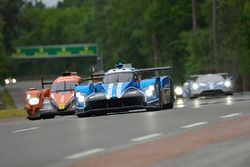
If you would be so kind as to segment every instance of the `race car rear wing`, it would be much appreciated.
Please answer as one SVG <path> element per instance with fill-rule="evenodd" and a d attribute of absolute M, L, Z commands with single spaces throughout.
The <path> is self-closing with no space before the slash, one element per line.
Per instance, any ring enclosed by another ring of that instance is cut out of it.
<path fill-rule="evenodd" d="M 170 70 L 171 71 L 171 75 L 173 75 L 173 71 L 172 67 L 168 66 L 164 66 L 166 67 L 159 67 L 151 68 L 137 69 L 135 71 L 140 73 L 145 72 L 154 72 L 165 71 L 169 71 Z"/>
<path fill-rule="evenodd" d="M 53 84 L 53 81 L 44 81 L 44 79 L 45 78 L 41 77 L 41 81 L 42 89 L 44 89 L 44 85 L 48 85 Z"/>
<path fill-rule="evenodd" d="M 91 81 L 94 82 L 102 81 L 104 76 L 104 73 L 99 73 L 97 74 L 93 74 L 89 77 L 83 78 L 82 77 L 81 82 Z"/>
<path fill-rule="evenodd" d="M 68 71 L 64 72 L 60 75 L 62 76 L 66 76 L 77 75 L 77 72 L 66 72 Z"/>
<path fill-rule="evenodd" d="M 228 77 L 230 75 L 227 73 L 211 73 L 211 75 L 217 75 L 215 74 L 221 75 L 225 77 Z M 191 75 L 190 78 L 198 78 L 199 76 L 210 75 L 208 74 L 194 74 L 196 75 Z"/>

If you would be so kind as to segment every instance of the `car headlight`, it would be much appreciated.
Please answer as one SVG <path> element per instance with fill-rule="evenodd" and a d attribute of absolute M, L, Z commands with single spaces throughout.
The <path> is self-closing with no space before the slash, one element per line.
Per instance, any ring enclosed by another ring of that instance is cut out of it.
<path fill-rule="evenodd" d="M 16 83 L 16 79 L 14 77 L 12 80 L 13 85 L 14 84 Z"/>
<path fill-rule="evenodd" d="M 179 96 L 182 95 L 183 91 L 182 87 L 178 86 L 175 88 L 175 94 Z"/>
<path fill-rule="evenodd" d="M 150 85 L 146 90 L 145 92 L 146 96 L 150 97 L 151 96 L 153 95 L 153 90 L 154 92 L 155 88 L 153 85 Z"/>
<path fill-rule="evenodd" d="M 5 84 L 9 85 L 8 84 L 11 82 L 7 79 L 5 79 Z"/>
<path fill-rule="evenodd" d="M 231 87 L 231 82 L 227 80 L 224 82 L 225 87 Z"/>
<path fill-rule="evenodd" d="M 200 87 L 199 86 L 197 83 L 193 83 L 192 86 L 193 89 L 196 90 Z"/>
<path fill-rule="evenodd" d="M 37 97 L 33 97 L 29 99 L 29 104 L 31 105 L 35 105 L 39 104 L 39 98 Z"/>
<path fill-rule="evenodd" d="M 78 101 L 82 103 L 83 102 L 85 101 L 85 96 L 79 92 L 76 92 L 76 97 Z"/>

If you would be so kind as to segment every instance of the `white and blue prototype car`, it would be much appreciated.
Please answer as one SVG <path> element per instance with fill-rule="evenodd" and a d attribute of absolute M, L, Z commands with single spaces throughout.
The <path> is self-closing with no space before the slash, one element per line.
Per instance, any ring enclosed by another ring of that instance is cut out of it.
<path fill-rule="evenodd" d="M 174 102 L 175 101 L 173 87 L 174 89 L 172 77 L 168 75 L 162 76 L 155 76 L 151 78 L 141 79 L 142 75 L 140 74 L 147 72 L 153 72 L 158 73 L 161 71 L 167 71 L 171 70 L 171 67 L 164 67 L 141 69 L 136 69 L 127 64 L 117 64 L 115 68 L 108 71 L 103 75 L 103 82 L 95 82 L 95 77 L 91 77 L 92 83 L 84 84 L 75 87 L 76 103 L 76 115 L 79 117 L 94 115 L 101 115 L 105 114 L 109 112 L 124 111 L 139 109 L 155 110 L 164 109 L 168 109 L 173 108 Z"/>
<path fill-rule="evenodd" d="M 232 81 L 227 73 L 217 73 L 213 74 L 207 74 L 193 75 L 191 76 L 192 80 L 190 80 L 184 84 L 184 91 L 188 92 L 187 94 L 191 99 L 194 98 L 201 96 L 218 95 L 222 94 L 227 95 L 233 95 L 233 81 Z"/>

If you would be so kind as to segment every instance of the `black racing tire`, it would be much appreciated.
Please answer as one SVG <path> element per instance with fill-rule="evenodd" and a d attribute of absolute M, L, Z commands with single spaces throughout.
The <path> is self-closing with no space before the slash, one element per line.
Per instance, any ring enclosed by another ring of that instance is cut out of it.
<path fill-rule="evenodd" d="M 155 86 L 156 87 L 158 92 L 157 92 L 159 95 L 159 103 L 157 107 L 159 108 L 155 109 L 156 112 L 156 110 L 160 110 L 164 109 L 164 107 L 162 103 L 162 97 L 163 99 L 160 86 L 160 80 L 158 77 L 157 82 Z"/>
<path fill-rule="evenodd" d="M 153 107 L 152 108 L 148 108 L 145 110 L 150 111 L 156 111 L 161 110 L 161 108 Z"/>
<path fill-rule="evenodd" d="M 174 103 L 170 102 L 172 103 L 169 103 L 164 105 L 164 109 L 172 109 L 174 107 Z"/>
<path fill-rule="evenodd" d="M 32 121 L 39 120 L 42 118 L 40 117 L 33 117 L 27 116 L 27 119 Z"/>
<path fill-rule="evenodd" d="M 224 94 L 227 96 L 232 96 L 233 94 L 233 92 L 228 92 Z"/>
<path fill-rule="evenodd" d="M 42 115 L 41 118 L 44 119 L 51 119 L 55 118 L 55 115 L 51 114 L 52 115 Z"/>
<path fill-rule="evenodd" d="M 170 88 L 170 92 L 171 102 L 163 105 L 162 108 L 165 109 L 172 109 L 174 106 L 175 99 L 174 94 L 174 88 L 173 81 L 170 77 L 170 85 L 171 83 Z M 165 98 L 167 98 L 166 96 Z"/>
<path fill-rule="evenodd" d="M 35 112 L 35 117 L 34 115 L 32 116 L 33 115 L 29 115 L 28 114 L 27 119 L 34 121 L 32 120 L 40 120 L 41 118 L 40 112 L 38 108 Z"/>
<path fill-rule="evenodd" d="M 105 111 L 101 111 L 103 112 L 94 113 L 94 116 L 103 116 L 107 114 L 107 112 Z"/>
<path fill-rule="evenodd" d="M 190 96 L 189 99 L 191 99 L 191 100 L 199 97 L 197 96 Z"/>
<path fill-rule="evenodd" d="M 78 118 L 89 117 L 92 115 L 88 113 L 76 113 L 76 115 Z"/>

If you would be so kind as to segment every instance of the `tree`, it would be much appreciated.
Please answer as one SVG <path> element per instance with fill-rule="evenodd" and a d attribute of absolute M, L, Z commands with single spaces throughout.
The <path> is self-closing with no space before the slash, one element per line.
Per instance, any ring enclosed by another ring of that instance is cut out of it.
<path fill-rule="evenodd" d="M 212 30 L 213 46 L 213 54 L 215 70 L 217 71 L 219 70 L 218 66 L 219 68 L 218 64 L 219 64 L 218 60 L 217 41 L 217 32 L 216 27 L 217 29 L 216 22 L 216 18 L 217 14 L 216 9 L 216 0 L 212 0 Z"/>
<path fill-rule="evenodd" d="M 196 13 L 196 0 L 192 0 L 192 17 L 193 29 L 193 33 L 195 33 L 197 29 Z"/>

